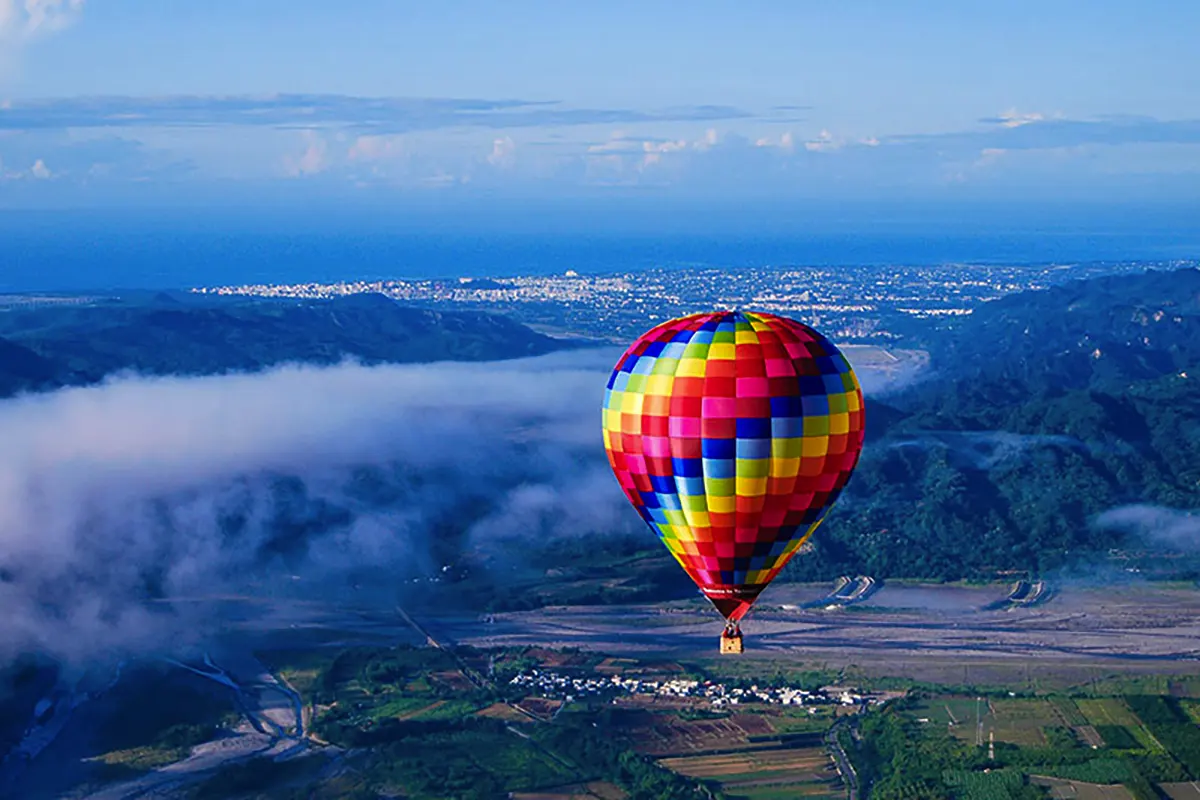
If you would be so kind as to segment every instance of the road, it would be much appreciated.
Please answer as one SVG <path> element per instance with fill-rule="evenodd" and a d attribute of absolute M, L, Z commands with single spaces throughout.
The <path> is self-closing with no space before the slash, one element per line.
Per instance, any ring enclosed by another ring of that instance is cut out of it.
<path fill-rule="evenodd" d="M 477 688 L 493 692 L 498 694 L 498 690 L 492 681 L 471 668 L 456 655 L 451 642 L 449 648 L 430 634 L 406 611 L 398 605 L 396 610 L 403 620 L 428 642 L 431 646 L 452 654 L 462 674 Z M 506 730 L 531 743 L 546 756 L 574 775 L 576 780 L 583 780 L 587 777 L 578 771 L 578 767 L 542 745 L 526 733 L 510 725 L 505 725 Z M 505 701 L 509 708 L 533 722 L 545 724 L 554 720 L 546 720 L 534 714 L 518 704 Z"/>
<path fill-rule="evenodd" d="M 841 731 L 851 729 L 854 724 L 850 717 L 843 717 L 831 727 L 825 736 L 825 741 L 834 759 L 838 771 L 847 788 L 848 800 L 858 800 L 860 791 L 858 775 L 851 760 L 837 737 Z"/>

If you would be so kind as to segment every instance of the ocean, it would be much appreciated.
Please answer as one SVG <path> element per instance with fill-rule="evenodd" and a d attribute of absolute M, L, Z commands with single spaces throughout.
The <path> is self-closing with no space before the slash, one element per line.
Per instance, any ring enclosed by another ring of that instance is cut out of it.
<path fill-rule="evenodd" d="M 867 225 L 863 231 L 682 234 L 565 232 L 509 233 L 493 229 L 448 231 L 315 229 L 298 223 L 294 231 L 281 230 L 278 224 L 257 231 L 254 226 L 99 224 L 16 224 L 11 219 L 0 223 L 0 292 L 63 292 L 123 289 L 170 289 L 255 283 L 295 283 L 366 279 L 441 278 L 556 274 L 571 270 L 584 274 L 698 266 L 738 269 L 785 265 L 931 264 L 972 262 L 1005 264 L 1188 259 L 1200 258 L 1200 232 L 1157 230 L 1141 232 L 1066 229 L 978 230 L 933 225 L 881 231 Z"/>

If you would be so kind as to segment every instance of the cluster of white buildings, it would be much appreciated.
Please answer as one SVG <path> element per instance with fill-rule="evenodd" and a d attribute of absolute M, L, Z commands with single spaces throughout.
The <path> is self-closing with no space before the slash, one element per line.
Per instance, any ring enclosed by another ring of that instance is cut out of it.
<path fill-rule="evenodd" d="M 628 276 L 581 276 L 569 270 L 564 276 L 531 276 L 507 278 L 498 287 L 487 281 L 482 288 L 471 279 L 460 278 L 456 284 L 449 280 L 427 280 L 346 281 L 326 283 L 270 284 L 193 288 L 192 293 L 226 296 L 249 296 L 300 299 L 326 299 L 364 293 L 379 293 L 400 301 L 445 301 L 463 303 L 505 304 L 546 301 L 600 303 L 603 295 L 628 295 L 635 290 Z"/>
<path fill-rule="evenodd" d="M 568 702 L 581 697 L 609 697 L 617 695 L 651 695 L 667 698 L 706 698 L 715 706 L 737 705 L 743 703 L 757 703 L 777 705 L 810 706 L 837 704 L 856 705 L 868 700 L 854 690 L 830 687 L 814 691 L 791 687 L 770 687 L 753 685 L 747 688 L 731 688 L 721 683 L 683 679 L 650 680 L 614 675 L 610 677 L 565 675 L 557 672 L 533 669 L 519 674 L 510 681 L 512 685 L 525 687 L 542 697 L 565 698 Z"/>

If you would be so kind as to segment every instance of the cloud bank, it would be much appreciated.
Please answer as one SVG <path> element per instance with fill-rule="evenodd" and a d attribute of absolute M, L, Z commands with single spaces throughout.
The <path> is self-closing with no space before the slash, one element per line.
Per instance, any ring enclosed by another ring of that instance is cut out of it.
<path fill-rule="evenodd" d="M 239 126 L 297 128 L 336 127 L 377 134 L 440 130 L 448 128 L 511 128 L 740 119 L 751 115 L 741 109 L 716 105 L 685 106 L 655 110 L 571 108 L 561 103 L 513 99 L 366 97 L 326 94 L 280 94 L 261 96 L 232 95 L 226 96 L 187 95 L 158 97 L 90 96 L 13 101 L 0 111 L 0 130 L 36 130 L 69 128 L 188 127 Z"/>
<path fill-rule="evenodd" d="M 489 365 L 289 367 L 261 374 L 189 379 L 120 378 L 97 387 L 27 397 L 0 404 L 0 635 L 0 658 L 33 649 L 68 659 L 180 641 L 185 631 L 204 635 L 204 623 L 149 609 L 148 599 L 280 591 L 299 574 L 308 598 L 343 586 L 368 564 L 390 584 L 435 571 L 447 555 L 515 537 L 634 532 L 639 524 L 611 477 L 599 443 L 598 408 L 611 359 L 577 354 Z"/>
<path fill-rule="evenodd" d="M 428 192 L 454 187 L 458 195 L 502 192 L 551 197 L 580 190 L 607 197 L 615 186 L 680 198 L 912 198 L 918 191 L 936 197 L 1024 198 L 1032 188 L 1060 197 L 1149 195 L 1157 199 L 1195 198 L 1200 162 L 1200 121 L 1114 115 L 1081 120 L 1048 113 L 1009 111 L 960 130 L 915 134 L 868 130 L 853 134 L 807 120 L 779 118 L 777 111 L 706 105 L 654 108 L 575 108 L 561 102 L 497 98 L 362 97 L 331 94 L 278 94 L 261 96 L 74 97 L 14 100 L 0 106 L 0 200 L 6 187 L 13 197 L 111 196 L 136 185 L 138 195 L 176 194 L 181 180 L 198 189 L 227 192 L 237 184 L 253 187 L 296 178 L 287 191 L 303 190 L 326 196 L 332 191 Z M 55 181 L 32 181 L 32 165 L 40 159 Z"/>
<path fill-rule="evenodd" d="M 287 367 L 261 373 L 198 378 L 121 377 L 96 386 L 0 401 L 0 661 L 30 649 L 69 660 L 186 645 L 207 635 L 221 620 L 188 617 L 190 606 L 148 601 L 227 594 L 276 595 L 300 592 L 309 600 L 338 596 L 351 583 L 370 583 L 391 603 L 412 577 L 428 576 L 465 553 L 485 554 L 507 568 L 521 564 L 522 540 L 588 535 L 649 535 L 612 478 L 601 444 L 599 411 L 605 380 L 620 351 L 602 348 L 499 363 L 385 366 Z"/>

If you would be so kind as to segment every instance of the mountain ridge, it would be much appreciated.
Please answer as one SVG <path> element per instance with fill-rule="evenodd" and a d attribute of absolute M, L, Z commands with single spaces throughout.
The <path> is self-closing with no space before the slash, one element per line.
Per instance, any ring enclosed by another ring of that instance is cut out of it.
<path fill-rule="evenodd" d="M 94 383 L 113 373 L 130 370 L 145 374 L 205 375 L 233 371 L 255 371 L 284 363 L 332 364 L 351 357 L 366 363 L 421 363 L 444 360 L 483 361 L 540 355 L 581 345 L 544 335 L 506 317 L 481 312 L 429 310 L 405 306 L 381 294 L 323 300 L 235 300 L 199 301 L 159 295 L 125 302 L 109 301 L 66 307 L 36 307 L 0 313 L 0 396 L 61 386 Z"/>

